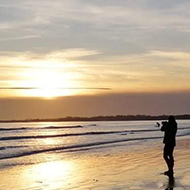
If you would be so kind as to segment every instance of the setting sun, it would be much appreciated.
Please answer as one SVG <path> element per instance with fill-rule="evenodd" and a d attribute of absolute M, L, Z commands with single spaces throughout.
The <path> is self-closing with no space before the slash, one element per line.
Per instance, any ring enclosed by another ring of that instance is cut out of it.
<path fill-rule="evenodd" d="M 71 88 L 74 84 L 74 77 L 72 74 L 72 73 L 61 71 L 57 69 L 31 69 L 33 70 L 25 71 L 24 76 L 26 76 L 27 80 L 27 86 L 36 88 L 24 92 L 25 95 L 28 96 L 36 97 L 53 98 L 60 96 L 72 95 L 75 93 L 68 88 Z"/>

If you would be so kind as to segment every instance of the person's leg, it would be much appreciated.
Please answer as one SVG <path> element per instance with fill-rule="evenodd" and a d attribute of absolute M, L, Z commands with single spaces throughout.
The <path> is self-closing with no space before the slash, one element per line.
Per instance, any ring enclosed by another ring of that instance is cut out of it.
<path fill-rule="evenodd" d="M 169 152 L 168 147 L 166 144 L 164 147 L 163 157 L 167 165 L 168 169 L 169 172 L 170 168 L 171 163 L 170 165 L 169 155 Z"/>
<path fill-rule="evenodd" d="M 173 153 L 174 147 L 175 146 L 171 146 L 169 149 L 169 153 L 168 151 L 169 155 L 168 153 L 169 159 L 169 171 L 173 173 L 174 161 Z"/>

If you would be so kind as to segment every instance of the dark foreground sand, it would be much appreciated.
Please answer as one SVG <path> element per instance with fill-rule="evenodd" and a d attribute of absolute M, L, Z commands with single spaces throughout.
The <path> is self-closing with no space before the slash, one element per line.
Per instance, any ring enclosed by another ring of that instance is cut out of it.
<path fill-rule="evenodd" d="M 5 161 L 0 161 L 1 165 L 0 174 L 0 190 L 57 190 L 61 189 L 66 190 L 70 189 L 75 190 L 94 190 L 92 189 L 101 190 L 155 190 L 166 189 L 172 186 L 176 190 L 190 190 L 190 139 L 179 138 L 177 146 L 175 150 L 175 183 L 169 185 L 168 177 L 161 174 L 167 169 L 162 157 L 162 149 L 163 147 L 161 143 L 154 142 L 150 145 L 143 145 L 143 148 L 133 148 L 135 150 L 120 148 L 121 151 L 115 151 L 114 148 L 110 148 L 110 152 L 103 153 L 94 152 L 88 153 L 88 151 L 81 153 L 70 153 L 69 157 L 66 153 L 51 153 L 26 157 L 12 160 L 8 163 Z"/>

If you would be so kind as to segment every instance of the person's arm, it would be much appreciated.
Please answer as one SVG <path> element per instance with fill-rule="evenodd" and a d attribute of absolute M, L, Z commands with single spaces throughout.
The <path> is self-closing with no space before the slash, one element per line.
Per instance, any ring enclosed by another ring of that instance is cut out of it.
<path fill-rule="evenodd" d="M 166 130 L 166 126 L 163 125 L 161 128 L 161 131 L 165 131 Z"/>
<path fill-rule="evenodd" d="M 162 122 L 161 132 L 162 131 L 166 131 L 167 129 L 167 123 L 166 122 Z"/>
<path fill-rule="evenodd" d="M 176 123 L 175 130 L 175 136 L 177 132 L 177 125 Z"/>

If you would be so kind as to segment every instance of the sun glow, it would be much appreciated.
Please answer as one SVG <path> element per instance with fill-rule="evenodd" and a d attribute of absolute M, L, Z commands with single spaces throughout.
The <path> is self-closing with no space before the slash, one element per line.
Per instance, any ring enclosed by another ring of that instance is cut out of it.
<path fill-rule="evenodd" d="M 75 80 L 77 76 L 67 71 L 55 69 L 33 69 L 24 73 L 24 77 L 28 79 L 22 85 L 29 87 L 33 87 L 37 89 L 35 89 L 27 90 L 27 91 L 23 93 L 27 96 L 38 97 L 51 98 L 49 99 L 54 98 L 59 96 L 63 96 L 72 95 L 76 93 L 76 90 L 71 90 L 72 87 L 76 84 Z"/>

